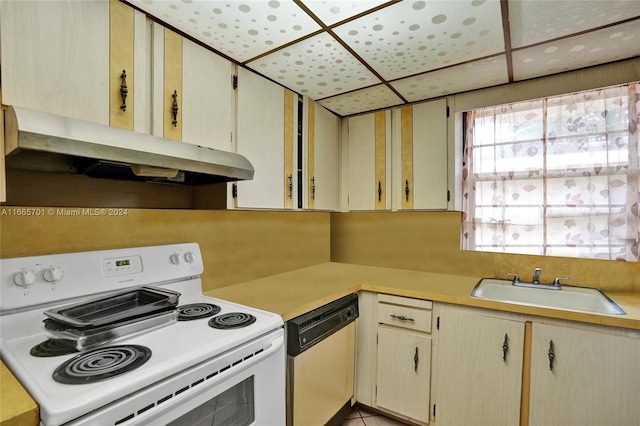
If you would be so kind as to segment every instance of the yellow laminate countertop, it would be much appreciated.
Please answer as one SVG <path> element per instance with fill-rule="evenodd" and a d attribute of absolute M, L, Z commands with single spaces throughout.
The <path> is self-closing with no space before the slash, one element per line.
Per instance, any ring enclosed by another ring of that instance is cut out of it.
<path fill-rule="evenodd" d="M 539 308 L 494 302 L 473 298 L 469 295 L 481 277 L 460 276 L 331 262 L 208 291 L 206 295 L 262 309 L 280 314 L 285 321 L 296 317 L 350 293 L 363 290 L 428 300 L 578 321 L 640 330 L 640 293 L 606 293 L 628 314 L 624 315 L 599 315 Z M 39 413 L 37 405 L 6 367 L 2 364 L 2 388 L 0 406 L 0 426 L 18 425 L 23 426 L 36 426 L 39 421 Z"/>
<path fill-rule="evenodd" d="M 36 403 L 20 384 L 2 361 L 0 368 L 0 426 L 34 426 L 39 424 L 39 408 Z"/>
<path fill-rule="evenodd" d="M 541 316 L 640 330 L 640 293 L 607 293 L 607 295 L 625 311 L 627 315 L 600 315 L 495 302 L 471 297 L 471 291 L 482 277 L 474 277 L 433 273 L 331 262 L 208 291 L 206 295 L 262 309 L 280 314 L 286 321 L 325 304 L 347 294 L 363 290 L 428 300 L 493 309 L 503 311 Z"/>

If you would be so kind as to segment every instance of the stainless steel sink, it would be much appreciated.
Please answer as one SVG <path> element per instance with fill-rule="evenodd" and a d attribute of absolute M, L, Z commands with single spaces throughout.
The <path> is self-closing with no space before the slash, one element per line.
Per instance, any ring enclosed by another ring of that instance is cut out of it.
<path fill-rule="evenodd" d="M 511 280 L 492 279 L 486 278 L 480 281 L 472 291 L 471 296 L 483 299 L 514 304 L 572 311 L 605 314 L 624 314 L 626 313 L 600 290 L 592 288 L 570 286 L 564 285 L 559 290 L 554 291 L 549 284 L 549 288 L 539 285 L 526 287 L 513 285 Z"/>

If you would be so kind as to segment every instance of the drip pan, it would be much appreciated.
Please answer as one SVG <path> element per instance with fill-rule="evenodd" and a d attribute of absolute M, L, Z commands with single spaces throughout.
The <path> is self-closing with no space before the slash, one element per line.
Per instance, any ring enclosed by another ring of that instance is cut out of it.
<path fill-rule="evenodd" d="M 181 293 L 162 288 L 152 287 L 141 287 L 139 288 L 125 291 L 82 302 L 51 309 L 44 312 L 46 316 L 70 328 L 92 328 L 127 321 L 134 318 L 176 307 Z"/>
<path fill-rule="evenodd" d="M 94 328 L 70 328 L 64 324 L 59 323 L 54 320 L 46 319 L 43 326 L 46 336 L 51 339 L 65 339 L 77 349 L 81 351 L 91 349 L 106 343 L 112 343 L 173 324 L 177 322 L 178 312 L 174 307 L 173 309 L 156 312 L 144 316 L 133 318 L 129 320 Z"/>

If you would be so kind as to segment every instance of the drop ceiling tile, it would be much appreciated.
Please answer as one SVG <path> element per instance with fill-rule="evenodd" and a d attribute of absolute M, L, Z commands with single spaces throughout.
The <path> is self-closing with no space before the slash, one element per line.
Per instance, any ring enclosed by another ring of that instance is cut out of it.
<path fill-rule="evenodd" d="M 512 52 L 514 80 L 522 80 L 610 62 L 640 55 L 640 24 L 635 21 L 578 36 Z"/>
<path fill-rule="evenodd" d="M 557 1 L 509 1 L 509 16 L 511 32 L 511 46 L 516 48 L 550 40 L 622 21 L 626 19 L 640 16 L 640 2 L 636 0 L 621 0 Z"/>
<path fill-rule="evenodd" d="M 435 0 L 431 1 L 403 1 L 335 28 L 335 33 L 348 44 L 385 79 L 394 79 L 475 59 L 504 51 L 504 46 L 500 2 L 496 0 L 478 0 L 450 1 Z"/>
<path fill-rule="evenodd" d="M 405 98 L 411 102 L 487 87 L 508 83 L 508 75 L 506 59 L 503 54 L 495 57 L 484 59 L 450 67 L 395 81 L 390 84 Z"/>
<path fill-rule="evenodd" d="M 226 1 L 208 0 L 129 0 L 132 4 L 239 62 L 252 58 L 320 29 L 319 25 L 292 1 L 280 1 L 230 0 Z"/>
<path fill-rule="evenodd" d="M 381 81 L 354 57 L 330 35 L 325 32 L 248 63 L 247 66 L 292 90 L 315 99 L 331 96 L 359 88 L 377 84 Z"/>
<path fill-rule="evenodd" d="M 319 104 L 339 115 L 346 116 L 362 112 L 386 108 L 398 105 L 403 103 L 401 99 L 386 86 L 381 84 L 375 86 L 322 100 L 318 101 Z"/>
<path fill-rule="evenodd" d="M 328 26 L 352 17 L 366 11 L 388 2 L 388 0 L 348 0 L 350 1 L 340 0 L 327 1 L 321 0 L 303 0 L 302 2 L 319 18 Z"/>

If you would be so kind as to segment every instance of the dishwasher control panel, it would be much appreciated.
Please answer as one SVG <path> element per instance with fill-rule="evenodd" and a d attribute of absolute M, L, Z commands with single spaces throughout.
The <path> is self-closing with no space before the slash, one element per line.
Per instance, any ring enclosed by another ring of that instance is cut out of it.
<path fill-rule="evenodd" d="M 287 321 L 286 325 L 287 329 L 287 352 L 289 356 L 294 356 L 300 353 L 354 321 L 359 316 L 357 294 L 354 293 L 318 308 L 300 316 Z"/>

